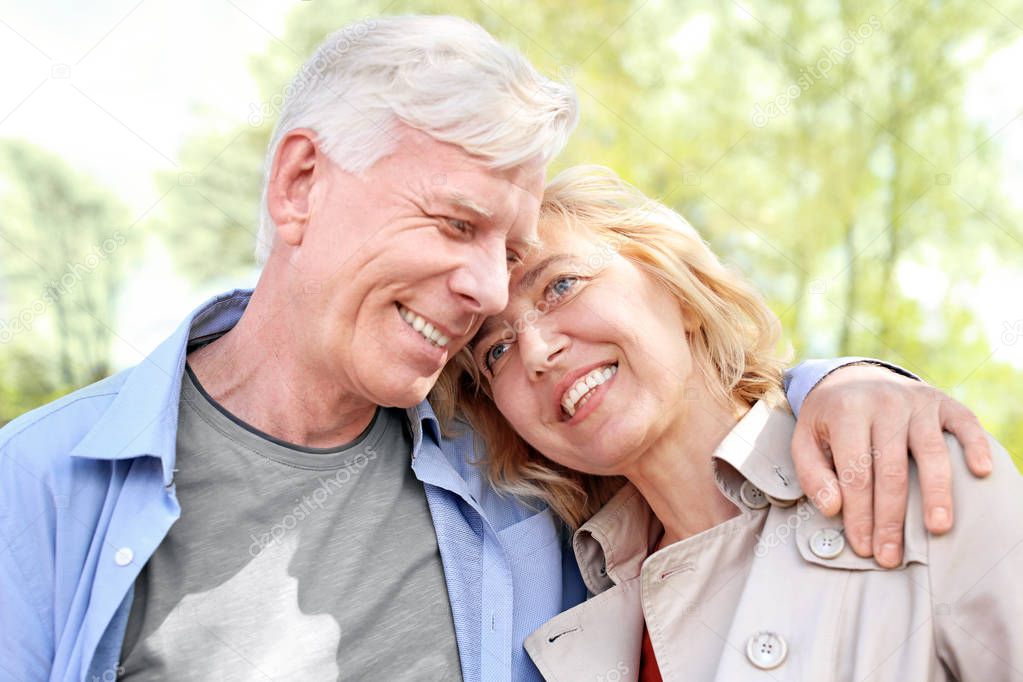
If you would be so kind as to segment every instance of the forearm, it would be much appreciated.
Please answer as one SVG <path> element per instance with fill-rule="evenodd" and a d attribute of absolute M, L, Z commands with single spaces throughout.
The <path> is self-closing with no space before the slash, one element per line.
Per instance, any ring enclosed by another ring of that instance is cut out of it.
<path fill-rule="evenodd" d="M 801 408 L 808 394 L 825 378 L 833 372 L 843 367 L 859 364 L 871 364 L 887 368 L 892 371 L 916 379 L 920 378 L 903 368 L 881 360 L 859 357 L 842 357 L 840 358 L 806 360 L 786 371 L 783 378 L 786 395 L 794 415 L 798 416 Z"/>

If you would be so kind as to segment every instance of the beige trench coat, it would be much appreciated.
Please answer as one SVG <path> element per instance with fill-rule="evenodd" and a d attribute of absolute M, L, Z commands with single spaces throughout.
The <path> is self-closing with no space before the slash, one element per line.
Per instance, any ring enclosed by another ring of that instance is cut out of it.
<path fill-rule="evenodd" d="M 713 455 L 720 490 L 742 510 L 735 518 L 647 557 L 662 528 L 636 489 L 629 484 L 573 535 L 573 547 L 592 598 L 545 623 L 526 640 L 526 649 L 546 680 L 613 682 L 637 679 L 645 620 L 664 680 L 738 682 L 749 680 L 824 682 L 831 681 L 1023 680 L 1023 480 L 1005 450 L 992 440 L 995 468 L 988 479 L 976 479 L 967 471 L 959 442 L 946 435 L 952 458 L 955 525 L 949 535 L 931 536 L 924 530 L 918 481 L 912 465 L 902 567 L 887 571 L 854 553 L 841 535 L 841 519 L 826 519 L 805 499 L 796 479 L 789 450 L 794 421 L 791 415 L 759 403 L 742 419 Z"/>

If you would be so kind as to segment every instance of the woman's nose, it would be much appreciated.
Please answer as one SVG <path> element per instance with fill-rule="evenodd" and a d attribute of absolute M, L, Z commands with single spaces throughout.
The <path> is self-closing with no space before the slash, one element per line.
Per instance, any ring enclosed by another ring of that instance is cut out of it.
<path fill-rule="evenodd" d="M 519 344 L 525 368 L 531 379 L 535 380 L 541 377 L 556 366 L 559 358 L 569 346 L 569 340 L 567 336 L 551 329 L 544 329 L 536 325 L 527 325 L 519 337 Z"/>

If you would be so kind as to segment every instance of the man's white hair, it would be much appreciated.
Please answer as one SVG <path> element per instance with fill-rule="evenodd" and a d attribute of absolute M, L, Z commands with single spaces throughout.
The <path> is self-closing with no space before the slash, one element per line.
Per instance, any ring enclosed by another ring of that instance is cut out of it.
<path fill-rule="evenodd" d="M 500 44 L 478 24 L 451 16 L 397 16 L 376 18 L 351 24 L 328 36 L 292 80 L 267 150 L 256 257 L 260 265 L 267 261 L 277 232 L 267 207 L 267 190 L 273 161 L 281 140 L 290 130 L 303 127 L 315 130 L 320 147 L 340 168 L 353 173 L 363 172 L 395 148 L 396 126 L 399 122 L 426 133 L 438 141 L 455 144 L 496 170 L 510 168 L 534 161 L 547 162 L 561 151 L 578 119 L 578 102 L 572 86 L 543 77 L 518 51 Z"/>

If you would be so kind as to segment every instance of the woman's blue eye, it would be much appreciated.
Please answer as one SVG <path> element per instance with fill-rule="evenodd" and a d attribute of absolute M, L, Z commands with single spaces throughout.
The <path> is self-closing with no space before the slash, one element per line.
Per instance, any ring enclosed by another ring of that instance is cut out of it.
<path fill-rule="evenodd" d="M 485 362 L 488 369 L 492 370 L 493 364 L 503 356 L 508 351 L 508 344 L 501 342 L 495 344 L 488 350 L 485 358 Z"/>
<path fill-rule="evenodd" d="M 558 278 L 551 283 L 549 290 L 553 295 L 554 298 L 558 298 L 568 293 L 575 285 L 578 281 L 578 278 L 573 276 L 564 276 Z"/>

